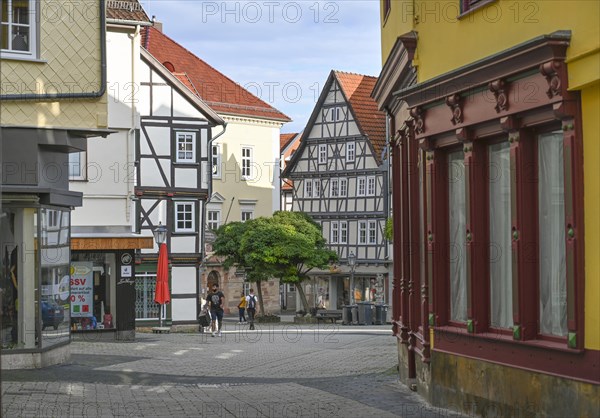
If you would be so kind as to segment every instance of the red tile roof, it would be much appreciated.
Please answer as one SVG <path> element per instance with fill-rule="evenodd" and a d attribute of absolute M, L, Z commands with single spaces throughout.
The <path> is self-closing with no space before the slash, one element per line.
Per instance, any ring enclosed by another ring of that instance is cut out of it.
<path fill-rule="evenodd" d="M 149 22 L 150 20 L 142 7 L 137 0 L 108 0 L 106 3 L 106 15 L 107 19 L 118 20 L 123 20 L 141 22 Z"/>
<path fill-rule="evenodd" d="M 338 71 L 334 71 L 335 76 L 339 83 L 345 95 L 346 99 L 350 102 L 359 126 L 368 137 L 373 145 L 376 155 L 376 160 L 381 161 L 381 153 L 385 145 L 386 140 L 385 135 L 385 114 L 379 110 L 376 101 L 371 97 L 371 93 L 377 81 L 377 77 L 363 75 Z"/>
<path fill-rule="evenodd" d="M 280 137 L 280 152 L 284 152 L 283 151 L 291 142 L 298 134 L 299 133 L 287 133 L 285 134 L 281 134 Z"/>
<path fill-rule="evenodd" d="M 212 67 L 163 33 L 152 27 L 144 28 L 142 40 L 144 47 L 166 67 L 175 74 L 185 73 L 188 81 L 184 82 L 187 86 L 192 85 L 194 93 L 218 113 L 261 118 L 287 122 L 292 121 L 289 117 L 260 99 Z"/>

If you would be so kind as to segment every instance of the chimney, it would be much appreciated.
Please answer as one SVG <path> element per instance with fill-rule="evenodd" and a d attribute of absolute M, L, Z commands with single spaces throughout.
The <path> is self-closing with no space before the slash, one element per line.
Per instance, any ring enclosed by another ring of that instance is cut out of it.
<path fill-rule="evenodd" d="M 163 31 L 163 23 L 157 20 L 155 15 L 152 16 L 152 21 L 153 27 L 157 30 L 162 33 Z"/>

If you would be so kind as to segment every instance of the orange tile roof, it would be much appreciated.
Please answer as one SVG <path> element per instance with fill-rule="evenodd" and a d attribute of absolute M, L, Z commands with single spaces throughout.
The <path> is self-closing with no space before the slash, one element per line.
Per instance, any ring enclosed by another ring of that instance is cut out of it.
<path fill-rule="evenodd" d="M 289 117 L 260 99 L 212 67 L 163 33 L 153 27 L 144 28 L 142 40 L 143 46 L 168 69 L 175 74 L 185 73 L 190 82 L 184 82 L 189 88 L 189 83 L 194 87 L 193 92 L 218 113 L 261 118 L 287 122 L 292 121 Z"/>
<path fill-rule="evenodd" d="M 108 0 L 106 3 L 106 15 L 107 19 L 122 20 L 141 22 L 149 22 L 150 20 L 142 7 L 137 0 Z"/>
<path fill-rule="evenodd" d="M 376 101 L 371 97 L 371 93 L 377 81 L 377 77 L 363 75 L 338 71 L 334 71 L 335 76 L 339 83 L 347 99 L 350 103 L 354 112 L 358 124 L 363 131 L 369 138 L 375 150 L 377 160 L 381 162 L 381 153 L 386 143 L 385 132 L 385 114 L 379 110 Z"/>
<path fill-rule="evenodd" d="M 285 134 L 280 134 L 280 152 L 282 152 L 291 142 L 298 134 L 299 133 L 287 133 Z"/>

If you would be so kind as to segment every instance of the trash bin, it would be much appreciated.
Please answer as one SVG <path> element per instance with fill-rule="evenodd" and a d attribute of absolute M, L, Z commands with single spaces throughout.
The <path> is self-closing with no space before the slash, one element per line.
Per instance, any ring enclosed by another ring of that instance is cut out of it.
<path fill-rule="evenodd" d="M 373 304 L 369 302 L 359 302 L 358 305 L 358 325 L 372 325 L 373 321 Z"/>
<path fill-rule="evenodd" d="M 350 306 L 351 310 L 351 316 L 352 322 L 350 322 L 354 325 L 356 325 L 359 323 L 358 306 L 356 305 L 352 305 Z"/>
<path fill-rule="evenodd" d="M 352 317 L 351 306 L 349 305 L 343 305 L 342 308 L 342 324 L 345 325 L 351 325 L 352 321 Z"/>
<path fill-rule="evenodd" d="M 386 324 L 387 320 L 387 315 L 388 305 L 381 304 L 377 304 L 376 306 L 375 304 L 375 322 L 374 320 L 375 325 L 382 325 Z"/>

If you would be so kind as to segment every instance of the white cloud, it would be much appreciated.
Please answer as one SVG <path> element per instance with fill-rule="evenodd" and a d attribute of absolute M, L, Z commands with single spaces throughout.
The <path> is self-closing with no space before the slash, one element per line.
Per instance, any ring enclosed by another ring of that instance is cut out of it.
<path fill-rule="evenodd" d="M 379 20 L 379 2 L 371 0 L 344 1 L 201 1 L 148 0 L 142 3 L 150 16 L 155 15 L 164 25 L 165 33 L 211 65 L 243 86 L 248 85 L 253 93 L 261 91 L 261 98 L 295 120 L 284 127 L 283 131 L 299 131 L 303 128 L 315 104 L 315 97 L 332 69 L 375 75 L 379 74 L 381 66 Z M 297 97 L 298 85 L 302 94 Z"/>

